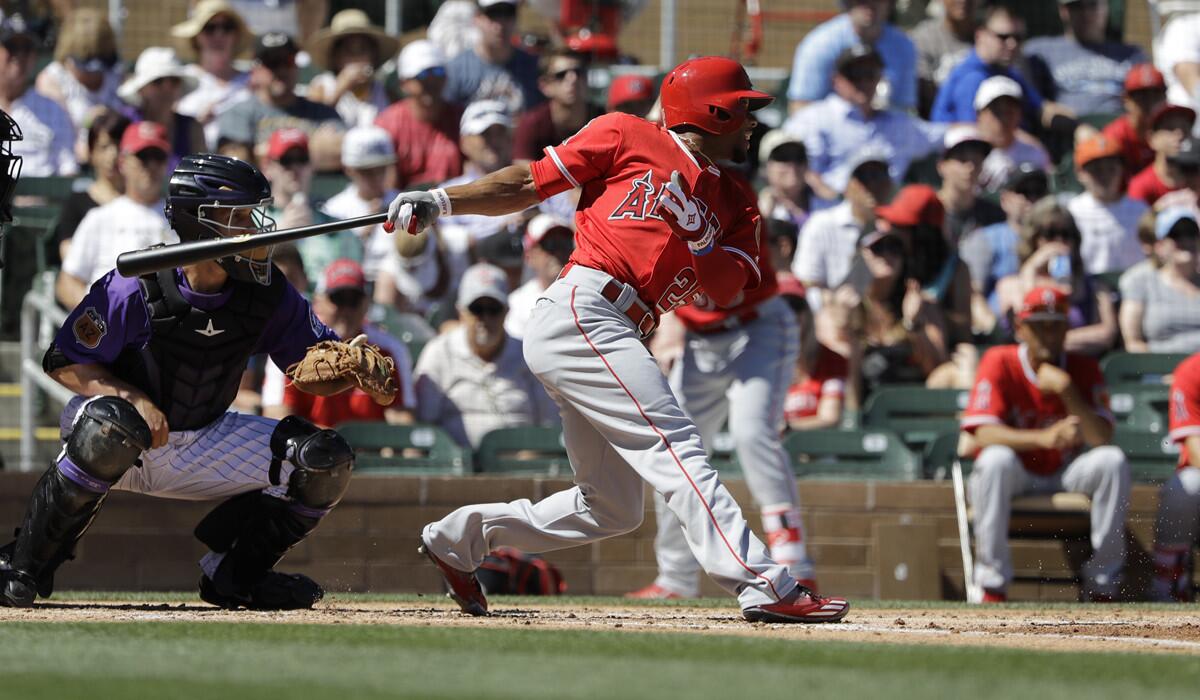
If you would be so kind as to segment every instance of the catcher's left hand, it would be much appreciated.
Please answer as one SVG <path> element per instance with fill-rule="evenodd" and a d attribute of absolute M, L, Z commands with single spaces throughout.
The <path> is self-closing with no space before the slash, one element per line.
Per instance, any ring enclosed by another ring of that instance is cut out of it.
<path fill-rule="evenodd" d="M 327 395 L 339 392 L 352 385 L 367 393 L 380 405 L 389 405 L 394 400 L 397 390 L 394 378 L 394 364 L 392 358 L 386 356 L 375 346 L 366 343 L 366 335 L 359 335 L 348 343 L 340 341 L 322 341 L 312 346 L 302 360 L 288 367 L 286 373 L 298 390 L 317 395 Z"/>

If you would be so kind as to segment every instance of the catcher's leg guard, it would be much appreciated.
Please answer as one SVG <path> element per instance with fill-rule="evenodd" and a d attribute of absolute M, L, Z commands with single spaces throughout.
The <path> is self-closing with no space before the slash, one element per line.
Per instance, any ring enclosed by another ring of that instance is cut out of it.
<path fill-rule="evenodd" d="M 288 501 L 259 492 L 243 494 L 222 503 L 198 524 L 195 535 L 220 557 L 218 564 L 200 579 L 200 596 L 206 601 L 225 608 L 284 609 L 308 608 L 321 599 L 324 591 L 316 583 L 301 575 L 282 574 L 271 570 L 289 549 L 306 537 L 341 498 L 348 486 L 353 467 L 353 452 L 343 438 L 333 430 L 322 430 L 302 419 L 293 416 L 280 421 L 272 438 L 272 450 L 278 466 L 285 459 L 295 466 L 288 480 Z M 277 480 L 280 467 L 274 466 L 272 479 Z"/>
<path fill-rule="evenodd" d="M 46 598 L 53 593 L 53 575 L 60 564 L 73 557 L 74 545 L 94 519 L 109 489 L 137 460 L 140 453 L 150 446 L 152 438 L 149 427 L 129 402 L 116 397 L 102 396 L 85 402 L 76 416 L 62 454 L 35 485 L 28 510 L 13 542 L 0 552 L 0 605 L 24 607 L 32 605 L 35 594 Z"/>

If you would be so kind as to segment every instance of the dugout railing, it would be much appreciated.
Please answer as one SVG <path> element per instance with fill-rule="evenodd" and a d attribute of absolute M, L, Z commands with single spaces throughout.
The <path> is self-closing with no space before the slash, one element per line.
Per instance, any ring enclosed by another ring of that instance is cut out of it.
<path fill-rule="evenodd" d="M 23 296 L 20 317 L 20 423 L 21 429 L 19 471 L 32 471 L 36 468 L 37 456 L 36 444 L 37 410 L 39 389 L 65 405 L 74 395 L 70 390 L 53 380 L 42 369 L 38 351 L 40 330 L 43 321 L 56 327 L 65 321 L 67 312 L 58 306 L 53 296 L 36 286 Z"/>

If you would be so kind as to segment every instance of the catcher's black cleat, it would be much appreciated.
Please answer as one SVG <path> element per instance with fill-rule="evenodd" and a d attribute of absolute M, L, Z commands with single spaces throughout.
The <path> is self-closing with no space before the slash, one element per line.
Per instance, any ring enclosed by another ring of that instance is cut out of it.
<path fill-rule="evenodd" d="M 311 579 L 301 574 L 290 574 L 270 571 L 256 583 L 244 590 L 234 591 L 223 591 L 206 575 L 202 575 L 199 582 L 199 595 L 202 600 L 218 607 L 231 610 L 243 608 L 254 610 L 287 610 L 310 609 L 323 598 L 325 592 L 321 586 Z"/>
<path fill-rule="evenodd" d="M 31 577 L 22 572 L 9 569 L 0 569 L 0 607 L 27 608 L 32 607 L 37 594 L 37 582 Z"/>
<path fill-rule="evenodd" d="M 417 552 L 424 554 L 440 570 L 447 587 L 447 594 L 459 604 L 462 612 L 475 616 L 488 616 L 488 604 L 480 584 L 474 573 L 460 571 L 448 565 L 431 552 L 424 540 L 423 535 L 419 535 L 420 545 Z"/>

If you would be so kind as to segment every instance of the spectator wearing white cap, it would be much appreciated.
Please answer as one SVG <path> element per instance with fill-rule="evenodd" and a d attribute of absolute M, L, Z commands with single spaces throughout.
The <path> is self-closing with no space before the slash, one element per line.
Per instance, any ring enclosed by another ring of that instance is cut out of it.
<path fill-rule="evenodd" d="M 884 70 L 883 58 L 876 49 L 864 45 L 855 45 L 841 52 L 834 66 L 831 94 L 793 113 L 782 128 L 804 141 L 808 157 L 807 183 L 827 207 L 846 188 L 854 155 L 867 146 L 886 153 L 893 181 L 902 179 L 910 163 L 937 150 L 947 126 L 923 121 L 896 109 L 876 109 L 875 98 Z"/>
<path fill-rule="evenodd" d="M 507 298 L 509 309 L 504 329 L 510 336 L 520 339 L 524 337 L 524 331 L 537 300 L 561 272 L 574 249 L 574 232 L 570 222 L 549 214 L 539 214 L 528 222 L 523 240 L 526 268 L 530 276 L 526 282 L 512 291 Z"/>
<path fill-rule="evenodd" d="M 465 108 L 459 127 L 461 151 L 464 157 L 463 174 L 444 183 L 439 187 L 449 187 L 470 182 L 484 175 L 494 172 L 511 164 L 514 122 L 506 104 L 496 100 L 485 100 L 472 103 Z M 450 255 L 459 258 L 467 258 L 477 242 L 511 226 L 520 224 L 521 214 L 515 214 L 504 217 L 495 217 L 476 215 L 456 215 L 440 217 L 437 223 L 439 234 Z"/>
<path fill-rule="evenodd" d="M 504 329 L 508 292 L 504 271 L 491 265 L 477 264 L 468 269 L 463 276 L 456 300 L 461 323 L 434 338 L 424 348 L 416 366 L 417 420 L 444 428 L 461 446 L 477 447 L 484 434 L 496 428 L 559 424 L 558 409 L 524 362 L 521 340 L 510 337 Z"/>
<path fill-rule="evenodd" d="M 188 19 L 172 27 L 171 34 L 182 56 L 195 61 L 184 68 L 197 82 L 197 88 L 181 98 L 176 108 L 179 113 L 193 117 L 205 127 L 206 141 L 215 145 L 219 137 L 216 117 L 247 96 L 249 73 L 237 69 L 234 64 L 235 58 L 249 47 L 253 37 L 242 18 L 226 0 L 200 0 L 195 5 Z"/>
<path fill-rule="evenodd" d="M 444 94 L 448 101 L 463 106 L 478 100 L 499 100 L 505 103 L 513 114 L 536 106 L 545 100 L 538 84 L 538 63 L 534 56 L 516 47 L 514 41 L 518 4 L 517 0 L 476 0 L 477 9 L 474 21 L 477 37 L 473 47 L 458 54 L 447 65 L 447 83 Z"/>
<path fill-rule="evenodd" d="M 947 131 L 944 139 L 942 155 L 936 166 L 942 181 L 938 196 L 946 211 L 943 229 L 954 248 L 966 237 L 977 229 L 1006 220 L 1004 212 L 995 202 L 979 197 L 979 179 L 985 161 L 992 149 L 992 145 L 974 125 L 956 125 Z"/>
<path fill-rule="evenodd" d="M 74 175 L 78 169 L 73 149 L 76 135 L 70 116 L 61 105 L 29 86 L 36 60 L 37 49 L 36 40 L 22 15 L 0 16 L 0 107 L 20 126 L 24 138 L 11 144 L 12 153 L 22 157 L 22 174 L 28 177 L 42 177 L 56 175 Z"/>
<path fill-rule="evenodd" d="M 365 126 L 374 123 L 376 115 L 390 103 L 382 81 L 378 79 L 377 71 L 397 50 L 400 41 L 371 23 L 365 12 L 357 9 L 346 9 L 335 14 L 328 27 L 317 32 L 306 42 L 305 47 L 316 64 L 327 69 L 310 80 L 308 98 L 335 107 L 344 122 L 349 126 Z"/>
<path fill-rule="evenodd" d="M 544 147 L 556 145 L 577 132 L 591 119 L 601 114 L 589 104 L 587 97 L 587 63 L 584 55 L 563 48 L 549 50 L 539 58 L 539 87 L 548 100 L 527 110 L 520 116 L 515 133 L 514 158 L 519 161 L 530 161 L 542 158 Z"/>
<path fill-rule="evenodd" d="M 1169 207 L 1160 211 L 1156 216 L 1153 261 L 1155 269 L 1152 274 L 1136 274 L 1131 270 L 1120 278 L 1121 305 L 1119 312 L 1120 327 L 1127 352 L 1192 353 L 1200 346 L 1200 253 L 1200 233 L 1195 210 L 1190 207 Z"/>
<path fill-rule="evenodd" d="M 382 210 L 396 193 L 388 187 L 396 158 L 391 138 L 385 130 L 376 126 L 349 128 L 342 141 L 341 159 L 344 172 L 351 182 L 347 187 L 329 199 L 321 209 L 325 214 L 335 219 L 346 219 L 376 213 Z M 360 228 L 357 233 L 364 246 L 363 266 L 368 281 L 375 281 L 382 263 L 392 246 L 391 235 L 385 232 L 380 224 Z"/>
<path fill-rule="evenodd" d="M 178 113 L 174 108 L 181 97 L 196 88 L 198 80 L 186 72 L 175 51 L 168 47 L 147 47 L 138 57 L 133 74 L 117 90 L 118 96 L 137 110 L 140 119 L 162 125 L 172 146 L 168 161 L 168 171 L 172 171 L 184 155 L 209 151 L 202 126 L 192 117 Z"/>
<path fill-rule="evenodd" d="M 1038 168 L 1049 171 L 1051 164 L 1050 157 L 1045 148 L 1032 136 L 1020 130 L 1020 126 L 1024 109 L 1023 91 L 1019 83 L 1008 76 L 998 75 L 985 79 L 980 85 L 975 95 L 974 102 L 979 133 L 991 144 L 992 148 L 984 162 L 980 177 L 980 184 L 987 192 L 998 192 L 1020 164 L 1029 163 Z"/>
<path fill-rule="evenodd" d="M 462 109 L 446 102 L 443 96 L 446 80 L 445 60 L 436 46 L 430 41 L 422 39 L 407 44 L 397 57 L 397 70 L 403 98 L 381 111 L 375 124 L 385 129 L 392 138 L 397 158 L 394 187 L 410 188 L 414 185 L 442 182 L 462 174 L 462 155 L 459 149 L 459 125 Z"/>

